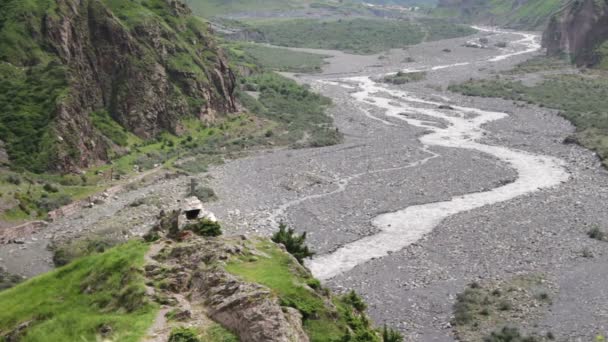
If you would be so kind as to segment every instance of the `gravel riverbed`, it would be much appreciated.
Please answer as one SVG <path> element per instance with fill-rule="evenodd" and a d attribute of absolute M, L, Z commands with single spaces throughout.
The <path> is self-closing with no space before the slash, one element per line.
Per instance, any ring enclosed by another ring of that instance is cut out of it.
<path fill-rule="evenodd" d="M 573 127 L 551 110 L 491 98 L 470 98 L 444 91 L 448 84 L 476 77 L 492 77 L 493 72 L 508 69 L 539 52 L 517 55 L 500 61 L 490 61 L 493 57 L 506 53 L 496 48 L 480 49 L 462 47 L 472 37 L 423 44 L 372 56 L 356 56 L 328 51 L 322 53 L 332 55 L 322 74 L 293 76 L 334 100 L 331 110 L 336 125 L 346 138 L 342 144 L 326 148 L 264 151 L 211 168 L 207 181 L 220 198 L 208 206 L 224 224 L 228 233 L 271 234 L 281 219 L 298 230 L 308 232 L 309 245 L 320 255 L 330 253 L 343 246 L 379 232 L 372 222 L 379 214 L 394 212 L 411 206 L 450 200 L 456 196 L 489 191 L 515 181 L 519 175 L 511 165 L 491 155 L 470 149 L 424 146 L 419 140 L 428 130 L 385 115 L 371 104 L 364 108 L 351 97 L 356 90 L 326 82 L 346 77 L 379 75 L 400 70 L 453 66 L 429 71 L 424 81 L 393 87 L 427 100 L 447 102 L 453 105 L 507 113 L 508 117 L 485 124 L 482 128 L 488 133 L 478 142 L 559 158 L 570 177 L 568 181 L 555 187 L 535 191 L 504 202 L 484 206 L 448 217 L 420 240 L 388 255 L 367 261 L 326 281 L 327 285 L 337 290 L 353 289 L 364 296 L 370 306 L 370 314 L 377 323 L 393 325 L 414 341 L 454 341 L 450 321 L 455 297 L 471 281 L 508 278 L 518 274 L 540 273 L 557 285 L 557 293 L 549 310 L 536 320 L 525 322 L 522 328 L 539 332 L 551 330 L 560 340 L 589 341 L 598 333 L 608 333 L 608 244 L 588 238 L 586 232 L 592 224 L 608 227 L 608 175 L 592 152 L 574 145 L 565 145 L 561 142 L 573 131 Z M 45 248 L 54 237 L 68 238 L 105 227 L 111 222 L 133 228 L 135 234 L 140 234 L 152 224 L 159 210 L 177 207 L 186 190 L 189 178 L 159 179 L 135 190 L 122 192 L 105 203 L 53 223 L 20 245 L 0 245 L 0 265 L 12 272 L 29 276 L 51 269 L 50 254 Z M 510 33 L 479 33 L 494 42 L 520 40 L 521 36 Z M 135 199 L 158 195 L 162 203 L 134 208 L 128 207 Z M 590 251 L 595 257 L 583 258 L 582 250 Z"/>

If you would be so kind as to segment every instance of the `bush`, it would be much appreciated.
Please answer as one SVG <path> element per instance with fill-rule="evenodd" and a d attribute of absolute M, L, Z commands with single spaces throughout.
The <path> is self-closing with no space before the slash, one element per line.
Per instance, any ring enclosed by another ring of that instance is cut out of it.
<path fill-rule="evenodd" d="M 303 264 L 304 259 L 312 257 L 314 255 L 305 244 L 306 236 L 306 232 L 298 236 L 293 228 L 287 229 L 286 225 L 282 221 L 279 226 L 279 231 L 275 233 L 272 237 L 272 241 L 279 244 L 283 244 L 288 252 L 296 258 L 299 263 Z"/>
<path fill-rule="evenodd" d="M 367 308 L 367 306 L 361 297 L 353 290 L 352 289 L 349 293 L 344 296 L 343 301 L 348 304 L 352 306 L 356 310 L 361 313 L 363 313 Z"/>
<path fill-rule="evenodd" d="M 531 336 L 527 337 L 523 336 L 522 335 L 517 328 L 508 327 L 504 327 L 503 329 L 497 332 L 492 332 L 490 336 L 484 338 L 484 342 L 539 342 L 540 340 L 536 338 Z"/>
<path fill-rule="evenodd" d="M 69 196 L 64 194 L 57 197 L 43 197 L 36 201 L 36 205 L 43 211 L 48 212 L 55 210 L 71 203 L 72 203 L 72 198 Z"/>
<path fill-rule="evenodd" d="M 382 341 L 385 342 L 402 342 L 404 339 L 403 335 L 399 332 L 391 328 L 388 328 L 385 324 L 382 333 Z"/>
<path fill-rule="evenodd" d="M 216 237 L 222 235 L 221 225 L 217 222 L 210 220 L 206 218 L 203 218 L 196 223 L 190 224 L 184 227 L 184 230 L 189 230 L 200 236 L 207 237 Z"/>
<path fill-rule="evenodd" d="M 59 191 L 58 187 L 54 185 L 49 183 L 45 183 L 43 187 L 44 191 L 51 193 L 55 193 L 59 192 Z"/>
<path fill-rule="evenodd" d="M 213 201 L 217 199 L 217 197 L 213 189 L 209 187 L 203 186 L 199 186 L 194 189 L 194 190 L 191 195 L 196 197 L 202 202 L 208 202 Z"/>
<path fill-rule="evenodd" d="M 590 238 L 595 239 L 600 241 L 604 241 L 608 240 L 607 234 L 603 231 L 597 226 L 595 226 L 589 230 L 588 233 L 587 233 Z"/>
<path fill-rule="evenodd" d="M 201 342 L 196 331 L 194 329 L 190 328 L 179 327 L 173 329 L 169 337 L 168 342 Z"/>
<path fill-rule="evenodd" d="M 6 177 L 6 181 L 9 183 L 16 185 L 20 185 L 22 181 L 20 176 L 12 174 Z"/>

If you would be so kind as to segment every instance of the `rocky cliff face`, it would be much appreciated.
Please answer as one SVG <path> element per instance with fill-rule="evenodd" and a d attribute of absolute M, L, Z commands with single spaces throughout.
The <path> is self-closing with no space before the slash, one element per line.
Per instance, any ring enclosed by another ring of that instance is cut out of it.
<path fill-rule="evenodd" d="M 234 96 L 235 77 L 208 30 L 207 24 L 192 16 L 188 8 L 178 0 L 131 1 L 87 0 L 35 0 L 36 12 L 19 6 L 28 6 L 16 0 L 3 3 L 1 10 L 27 16 L 27 20 L 19 20 L 20 30 L 30 34 L 36 55 L 25 50 L 21 55 L 0 55 L 0 60 L 17 69 L 27 70 L 43 66 L 54 70 L 66 79 L 65 89 L 50 100 L 54 104 L 45 108 L 44 119 L 48 119 L 47 125 L 25 133 L 4 122 L 2 129 L 16 138 L 5 140 L 9 154 L 20 152 L 14 142 L 24 134 L 44 136 L 43 140 L 30 137 L 36 148 L 32 151 L 45 156 L 48 169 L 67 172 L 108 160 L 109 152 L 117 143 L 94 125 L 91 113 L 107 112 L 111 118 L 129 131 L 143 138 L 152 138 L 162 131 L 177 132 L 180 119 L 194 116 L 204 119 L 213 119 L 217 113 L 236 112 L 237 106 Z M 12 49 L 22 43 L 11 31 L 10 18 L 0 18 L 0 49 Z"/>
<path fill-rule="evenodd" d="M 579 0 L 571 2 L 552 18 L 546 31 L 543 36 L 543 44 L 547 49 L 548 55 L 553 56 L 566 54 L 570 56 L 575 63 L 580 66 L 590 66 L 598 64 L 605 57 L 602 51 L 602 44 L 608 40 L 608 1 L 604 0 Z"/>

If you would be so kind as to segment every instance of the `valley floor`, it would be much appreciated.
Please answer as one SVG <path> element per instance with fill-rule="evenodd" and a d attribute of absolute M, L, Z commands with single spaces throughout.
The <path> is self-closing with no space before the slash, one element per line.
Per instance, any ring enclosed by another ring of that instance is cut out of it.
<path fill-rule="evenodd" d="M 465 81 L 472 77 L 492 77 L 493 72 L 508 69 L 538 53 L 532 52 L 494 61 L 494 57 L 505 53 L 495 48 L 477 49 L 462 47 L 471 37 L 427 43 L 379 55 L 356 56 L 330 51 L 321 52 L 332 56 L 321 75 L 293 76 L 334 100 L 333 114 L 336 126 L 346 137 L 344 144 L 319 149 L 273 150 L 228 162 L 201 176 L 217 193 L 219 200 L 208 205 L 231 233 L 270 234 L 281 219 L 301 231 L 307 231 L 310 244 L 319 255 L 330 253 L 343 246 L 379 232 L 372 222 L 378 215 L 397 211 L 411 206 L 449 200 L 453 197 L 489 191 L 510 184 L 519 177 L 517 171 L 505 161 L 473 149 L 425 146 L 418 140 L 432 129 L 411 125 L 395 117 L 389 117 L 370 100 L 365 104 L 352 98 L 358 84 L 345 82 L 341 78 L 359 76 L 379 76 L 402 69 L 428 70 L 425 80 L 397 87 L 382 85 L 388 89 L 399 89 L 426 101 L 506 113 L 510 116 L 484 124 L 482 143 L 556 158 L 563 161 L 562 169 L 570 179 L 506 201 L 482 206 L 447 217 L 422 238 L 384 256 L 371 259 L 328 279 L 327 284 L 336 289 L 353 289 L 362 294 L 370 305 L 370 315 L 379 323 L 394 326 L 416 341 L 453 341 L 454 337 L 450 321 L 456 296 L 471 282 L 506 279 L 523 274 L 539 274 L 548 282 L 554 293 L 551 307 L 521 323 L 525 331 L 552 332 L 560 340 L 587 341 L 608 330 L 608 244 L 588 238 L 587 231 L 593 225 L 608 226 L 608 174 L 593 153 L 575 145 L 563 145 L 563 140 L 574 130 L 571 125 L 551 110 L 496 99 L 467 97 L 447 92 L 447 85 Z M 12 272 L 30 276 L 51 269 L 50 253 L 45 249 L 49 241 L 58 237 L 68 238 L 110 226 L 135 227 L 135 233 L 142 234 L 153 221 L 159 210 L 177 207 L 187 188 L 189 177 L 170 179 L 160 177 L 134 190 L 121 193 L 106 203 L 53 223 L 21 245 L 0 245 L 0 265 Z M 494 42 L 520 40 L 521 36 L 509 33 L 495 34 L 479 33 Z M 161 199 L 158 205 L 128 206 L 136 199 L 151 196 Z M 443 127 L 447 121 L 437 119 L 436 126 Z M 377 99 L 386 98 L 384 94 L 371 94 Z M 593 258 L 583 256 L 583 250 L 592 253 Z M 437 106 L 426 104 L 427 111 Z"/>

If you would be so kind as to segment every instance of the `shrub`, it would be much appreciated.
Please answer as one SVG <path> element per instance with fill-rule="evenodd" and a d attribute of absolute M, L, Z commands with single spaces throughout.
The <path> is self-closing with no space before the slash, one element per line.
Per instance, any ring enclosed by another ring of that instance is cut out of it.
<path fill-rule="evenodd" d="M 503 329 L 497 332 L 492 332 L 490 336 L 484 338 L 484 342 L 537 342 L 541 340 L 531 336 L 527 337 L 523 336 L 522 335 L 517 328 L 508 327 L 504 327 Z"/>
<path fill-rule="evenodd" d="M 6 181 L 9 183 L 16 185 L 20 185 L 22 181 L 21 177 L 17 175 L 11 174 L 6 177 Z"/>
<path fill-rule="evenodd" d="M 293 228 L 287 229 L 287 227 L 282 221 L 279 226 L 279 231 L 275 233 L 272 237 L 272 241 L 279 244 L 283 244 L 288 252 L 295 257 L 298 262 L 302 264 L 304 259 L 312 257 L 314 254 L 305 244 L 306 236 L 306 232 L 298 236 Z"/>
<path fill-rule="evenodd" d="M 590 238 L 602 241 L 606 241 L 607 239 L 607 234 L 598 227 L 599 226 L 595 226 L 589 230 L 588 233 L 587 233 Z"/>
<path fill-rule="evenodd" d="M 190 328 L 179 327 L 173 329 L 169 337 L 168 342 L 201 342 L 196 331 L 194 329 Z"/>
<path fill-rule="evenodd" d="M 69 196 L 64 194 L 57 197 L 43 197 L 36 201 L 36 205 L 42 210 L 46 212 L 52 211 L 68 204 L 72 203 L 72 198 Z"/>
<path fill-rule="evenodd" d="M 190 224 L 184 227 L 184 230 L 189 230 L 200 236 L 209 237 L 216 237 L 222 235 L 221 225 L 217 222 L 210 220 L 206 218 L 202 218 L 196 223 Z"/>
<path fill-rule="evenodd" d="M 358 312 L 363 313 L 367 308 L 367 306 L 361 297 L 353 290 L 352 289 L 349 293 L 344 296 L 344 302 L 350 305 L 358 311 Z"/>
<path fill-rule="evenodd" d="M 403 335 L 400 332 L 388 327 L 385 324 L 382 333 L 382 341 L 385 342 L 402 342 L 404 339 Z"/>
<path fill-rule="evenodd" d="M 59 192 L 59 191 L 58 187 L 54 185 L 49 183 L 45 183 L 43 187 L 44 191 L 51 193 L 55 193 Z"/>
<path fill-rule="evenodd" d="M 213 189 L 209 187 L 203 186 L 198 186 L 193 190 L 191 195 L 196 197 L 202 202 L 208 202 L 213 201 L 217 199 L 217 197 Z"/>

